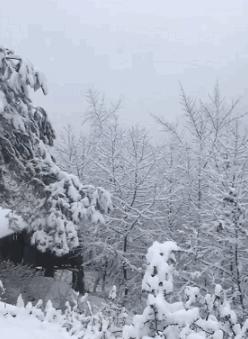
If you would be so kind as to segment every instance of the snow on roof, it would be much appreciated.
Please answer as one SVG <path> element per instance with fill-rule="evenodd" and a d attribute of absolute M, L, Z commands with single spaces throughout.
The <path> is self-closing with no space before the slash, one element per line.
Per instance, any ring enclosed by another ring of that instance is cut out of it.
<path fill-rule="evenodd" d="M 0 207 L 0 238 L 2 238 L 19 231 L 23 230 L 26 226 L 24 222 L 21 217 L 15 214 L 9 209 L 7 209 Z M 14 221 L 14 223 L 12 223 L 11 224 L 10 219 Z"/>

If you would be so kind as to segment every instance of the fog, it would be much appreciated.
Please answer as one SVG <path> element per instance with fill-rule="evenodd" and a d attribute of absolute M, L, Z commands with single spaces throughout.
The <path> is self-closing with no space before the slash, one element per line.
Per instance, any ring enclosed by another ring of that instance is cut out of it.
<path fill-rule="evenodd" d="M 49 93 L 47 97 L 37 95 L 35 101 L 47 110 L 58 131 L 66 123 L 79 126 L 85 108 L 84 96 L 88 88 L 93 88 L 105 94 L 109 100 L 122 99 L 120 114 L 122 122 L 128 124 L 138 123 L 146 125 L 154 134 L 157 128 L 150 114 L 162 115 L 170 120 L 180 119 L 179 86 L 180 81 L 190 95 L 206 97 L 217 81 L 226 97 L 234 98 L 241 96 L 241 110 L 247 109 L 248 80 L 247 76 L 248 60 L 248 4 L 247 0 L 189 0 L 185 1 L 149 0 L 62 0 L 52 1 L 11 0 L 1 1 L 0 20 L 0 44 L 11 49 L 31 60 L 37 68 L 45 74 L 48 80 Z"/>

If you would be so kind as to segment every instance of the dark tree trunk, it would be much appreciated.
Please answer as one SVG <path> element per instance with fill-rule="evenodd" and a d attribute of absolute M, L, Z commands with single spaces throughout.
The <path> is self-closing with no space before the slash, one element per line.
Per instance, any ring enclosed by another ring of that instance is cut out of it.
<path fill-rule="evenodd" d="M 84 271 L 83 266 L 80 266 L 77 271 L 73 271 L 72 280 L 72 288 L 77 291 L 81 294 L 84 294 L 85 292 L 84 274 Z"/>
<path fill-rule="evenodd" d="M 126 301 L 127 295 L 128 295 L 127 278 L 127 266 L 126 262 L 123 262 L 122 268 L 123 270 L 124 287 L 124 304 Z M 128 237 L 126 234 L 124 238 L 123 252 L 126 254 L 127 250 Z"/>
<path fill-rule="evenodd" d="M 102 289 L 101 287 L 102 292 L 105 292 L 105 287 L 107 272 L 108 261 L 106 260 L 104 264 L 102 279 Z"/>

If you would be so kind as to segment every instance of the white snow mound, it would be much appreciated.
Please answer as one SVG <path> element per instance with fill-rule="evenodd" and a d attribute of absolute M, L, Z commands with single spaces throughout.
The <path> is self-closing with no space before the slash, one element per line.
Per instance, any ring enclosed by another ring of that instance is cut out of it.
<path fill-rule="evenodd" d="M 1 339 L 65 339 L 72 339 L 73 337 L 68 334 L 65 329 L 59 326 L 59 324 L 45 321 L 41 321 L 34 316 L 20 312 L 20 308 L 0 302 L 0 335 Z M 13 317 L 14 313 L 17 316 Z"/>

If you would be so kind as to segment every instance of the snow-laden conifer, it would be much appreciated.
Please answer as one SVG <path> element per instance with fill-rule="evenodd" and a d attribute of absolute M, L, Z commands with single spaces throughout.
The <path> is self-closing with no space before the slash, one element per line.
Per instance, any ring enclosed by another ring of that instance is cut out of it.
<path fill-rule="evenodd" d="M 80 224 L 87 220 L 95 222 L 103 221 L 103 215 L 111 209 L 111 197 L 104 189 L 82 184 L 76 176 L 62 171 L 56 164 L 50 150 L 55 138 L 55 134 L 44 108 L 34 106 L 29 94 L 30 89 L 36 91 L 40 89 L 46 94 L 47 89 L 43 75 L 36 71 L 32 65 L 6 48 L 0 48 L 0 205 L 13 209 L 16 213 L 22 215 L 23 219 L 27 222 L 32 233 L 32 242 L 42 251 L 50 250 L 58 255 L 67 253 L 78 245 L 78 234 L 80 230 Z"/>

